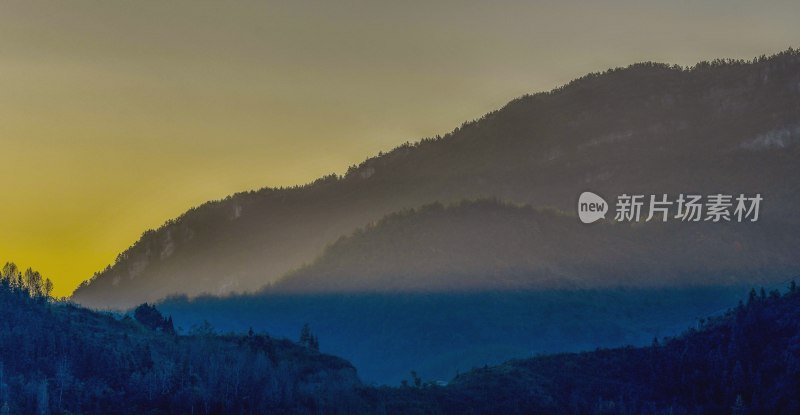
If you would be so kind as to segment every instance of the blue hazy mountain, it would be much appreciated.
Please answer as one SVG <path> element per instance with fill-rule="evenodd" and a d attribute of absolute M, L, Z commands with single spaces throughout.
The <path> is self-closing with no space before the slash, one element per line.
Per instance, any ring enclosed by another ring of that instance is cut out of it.
<path fill-rule="evenodd" d="M 747 287 L 705 287 L 691 288 L 565 290 L 466 293 L 346 294 L 267 294 L 236 296 L 228 298 L 202 297 L 193 299 L 173 298 L 158 304 L 159 309 L 173 317 L 177 328 L 185 330 L 207 321 L 219 331 L 245 333 L 250 329 L 267 332 L 276 337 L 296 338 L 300 327 L 307 323 L 318 337 L 321 351 L 346 358 L 355 365 L 361 379 L 368 383 L 398 385 L 414 369 L 425 381 L 446 381 L 473 368 L 543 353 L 592 350 L 598 347 L 650 344 L 655 337 L 676 335 L 702 318 L 720 313 L 747 295 Z"/>
<path fill-rule="evenodd" d="M 681 336 L 655 337 L 648 345 L 525 357 L 463 371 L 448 381 L 434 381 L 413 370 L 399 387 L 374 387 L 362 384 L 350 362 L 318 352 L 321 338 L 304 325 L 297 343 L 250 329 L 245 335 L 218 334 L 207 321 L 192 328 L 188 335 L 175 332 L 173 320 L 146 303 L 127 315 L 101 313 L 48 299 L 44 281 L 3 269 L 0 285 L 0 413 L 168 414 L 173 413 L 223 414 L 230 413 L 431 414 L 495 413 L 514 414 L 720 414 L 796 414 L 800 406 L 796 392 L 800 386 L 800 359 L 796 351 L 800 332 L 800 292 L 792 281 L 788 292 L 753 290 L 737 306 L 691 325 Z M 556 327 L 573 336 L 604 344 L 607 332 L 588 330 L 584 323 L 595 317 L 622 312 L 617 319 L 640 323 L 644 332 L 651 324 L 636 314 L 640 309 L 686 312 L 699 300 L 707 307 L 722 292 L 586 292 L 551 301 L 554 290 L 544 295 L 522 294 L 517 298 L 528 305 L 516 308 L 535 312 L 508 319 L 500 336 L 517 337 L 525 323 L 537 326 L 526 334 L 543 334 Z M 392 353 L 397 349 L 434 349 L 444 325 L 462 325 L 480 319 L 498 299 L 483 298 L 477 303 L 462 298 L 432 297 L 426 300 L 435 307 L 420 307 L 421 297 L 397 304 L 398 296 L 390 297 L 389 306 L 407 307 L 408 316 L 433 323 L 424 336 L 401 339 L 376 352 Z M 334 317 L 346 335 L 365 318 L 341 325 L 342 314 L 329 300 L 322 300 L 315 324 Z M 465 331 L 465 340 L 482 343 L 494 333 L 474 329 Z M 395 319 L 370 328 L 392 331 L 408 322 Z M 452 306 L 460 310 L 439 321 L 440 312 Z M 371 340 L 352 337 L 348 344 L 356 348 Z M 380 305 L 386 298 L 356 300 Z M 542 345 L 531 336 L 525 347 Z M 238 301 L 239 311 L 248 310 L 247 301 Z M 339 294 L 335 301 L 353 301 Z M 372 319 L 379 320 L 386 303 Z M 305 310 L 314 309 L 306 296 Z M 549 320 L 562 322 L 555 327 Z"/>

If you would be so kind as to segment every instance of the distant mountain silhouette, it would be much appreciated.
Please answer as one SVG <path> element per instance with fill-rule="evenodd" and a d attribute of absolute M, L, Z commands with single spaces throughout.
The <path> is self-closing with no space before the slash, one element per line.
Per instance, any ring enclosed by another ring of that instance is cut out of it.
<path fill-rule="evenodd" d="M 779 236 L 783 230 L 769 224 L 757 228 L 735 223 L 683 223 L 678 225 L 656 222 L 634 225 L 626 223 L 583 225 L 576 218 L 551 210 L 537 210 L 527 206 L 512 206 L 493 199 L 449 205 L 434 204 L 390 215 L 380 221 L 335 242 L 314 262 L 291 273 L 270 287 L 267 291 L 285 293 L 344 292 L 406 292 L 568 288 L 591 288 L 615 286 L 651 286 L 727 284 L 778 278 L 800 271 L 800 260 L 794 248 L 800 244 L 800 234 L 774 240 L 760 239 L 763 232 Z"/>
<path fill-rule="evenodd" d="M 573 213 L 578 193 L 588 189 L 607 196 L 625 193 L 761 193 L 764 197 L 761 222 L 749 225 L 750 243 L 757 251 L 768 238 L 777 243 L 797 233 L 796 207 L 800 205 L 800 178 L 796 171 L 800 147 L 800 52 L 790 51 L 752 61 L 708 61 L 687 69 L 650 62 L 588 75 L 552 91 L 522 97 L 476 121 L 466 123 L 443 137 L 431 138 L 402 146 L 352 167 L 343 177 L 327 176 L 305 186 L 242 193 L 194 208 L 155 231 L 144 232 L 140 240 L 120 255 L 115 263 L 76 290 L 73 299 L 87 306 L 125 308 L 173 294 L 224 294 L 236 291 L 254 291 L 313 261 L 332 242 L 391 213 L 435 202 L 448 203 L 488 197 Z M 535 257 L 548 257 L 546 253 L 531 253 Z"/>

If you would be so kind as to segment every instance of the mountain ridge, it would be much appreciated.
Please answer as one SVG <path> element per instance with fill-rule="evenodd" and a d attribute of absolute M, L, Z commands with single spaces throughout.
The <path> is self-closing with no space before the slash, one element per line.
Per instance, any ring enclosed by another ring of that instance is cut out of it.
<path fill-rule="evenodd" d="M 604 221 L 590 226 L 579 223 L 574 216 L 552 209 L 536 209 L 528 205 L 510 205 L 494 198 L 448 205 L 432 204 L 391 214 L 334 242 L 313 262 L 288 274 L 263 291 L 267 293 L 321 293 L 461 291 L 614 287 L 619 285 L 649 287 L 680 285 L 744 284 L 800 272 L 800 262 L 789 247 L 800 243 L 796 236 L 791 242 L 751 241 L 759 235 L 741 224 L 689 223 L 673 226 L 660 222 L 635 224 Z"/>
<path fill-rule="evenodd" d="M 331 174 L 302 187 L 251 191 L 197 207 L 155 231 L 147 232 L 113 264 L 76 289 L 72 299 L 89 306 L 122 308 L 176 294 L 222 293 L 255 291 L 320 255 L 328 244 L 385 215 L 429 203 L 495 197 L 511 202 L 555 207 L 571 213 L 577 192 L 590 188 L 601 193 L 762 192 L 771 204 L 765 205 L 764 220 L 796 225 L 792 207 L 800 204 L 800 185 L 792 173 L 798 157 L 800 98 L 800 53 L 791 50 L 751 61 L 719 61 L 698 64 L 689 69 L 650 63 L 585 76 L 551 91 L 521 97 L 475 121 L 466 123 L 440 139 L 426 139 L 368 159 L 340 177 Z M 745 172 L 741 165 L 754 167 Z"/>

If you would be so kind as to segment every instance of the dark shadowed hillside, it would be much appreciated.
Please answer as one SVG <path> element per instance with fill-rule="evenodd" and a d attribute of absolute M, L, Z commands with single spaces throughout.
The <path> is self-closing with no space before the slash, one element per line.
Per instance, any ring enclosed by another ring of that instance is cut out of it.
<path fill-rule="evenodd" d="M 187 335 L 174 335 L 171 319 L 165 319 L 153 308 L 141 306 L 132 318 L 102 314 L 68 304 L 53 303 L 32 284 L 4 271 L 0 283 L 0 414 L 153 414 L 306 413 L 321 411 L 332 413 L 352 413 L 351 401 L 354 389 L 360 385 L 354 367 L 342 359 L 320 353 L 287 340 L 276 339 L 260 333 L 240 336 L 214 334 L 208 325 L 199 325 Z"/>
<path fill-rule="evenodd" d="M 690 329 L 679 337 L 655 341 L 650 347 L 609 349 L 577 354 L 562 354 L 510 361 L 501 365 L 473 370 L 457 377 L 446 387 L 426 386 L 366 391 L 368 398 L 381 413 L 522 414 L 633 414 L 644 415 L 667 414 L 763 414 L 788 415 L 800 413 L 800 294 L 793 284 L 790 292 L 782 296 L 776 290 L 768 294 L 752 292 L 749 301 L 731 310 L 724 316 L 702 321 L 699 329 Z"/>
<path fill-rule="evenodd" d="M 466 123 L 448 134 L 399 147 L 351 168 L 343 177 L 329 176 L 303 187 L 251 191 L 197 207 L 155 231 L 148 231 L 112 265 L 75 291 L 73 299 L 88 306 L 125 308 L 172 294 L 224 293 L 256 290 L 317 257 L 329 243 L 390 213 L 438 201 L 443 203 L 487 197 L 573 212 L 578 193 L 587 189 L 609 195 L 628 193 L 762 193 L 765 199 L 760 224 L 772 223 L 779 234 L 763 229 L 759 235 L 780 238 L 797 231 L 796 206 L 800 205 L 800 177 L 796 174 L 800 145 L 800 53 L 790 50 L 778 55 L 749 62 L 727 61 L 704 62 L 687 69 L 651 62 L 589 75 L 549 92 L 524 96 L 474 122 Z"/>
<path fill-rule="evenodd" d="M 69 305 L 52 303 L 41 289 L 43 281 L 16 273 L 10 276 L 4 271 L 0 280 L 0 413 L 166 414 L 171 413 L 222 414 L 234 413 L 469 414 L 796 414 L 800 408 L 800 322 L 800 293 L 793 281 L 787 294 L 752 290 L 747 300 L 723 315 L 700 320 L 699 326 L 673 338 L 654 339 L 651 345 L 541 356 L 472 369 L 446 382 L 432 382 L 411 371 L 408 380 L 399 388 L 361 386 L 352 366 L 344 360 L 317 352 L 318 338 L 304 328 L 299 344 L 251 332 L 243 336 L 215 334 L 207 323 L 194 328 L 189 336 L 174 334 L 171 321 L 149 305 L 138 306 L 133 318 L 112 316 Z"/>

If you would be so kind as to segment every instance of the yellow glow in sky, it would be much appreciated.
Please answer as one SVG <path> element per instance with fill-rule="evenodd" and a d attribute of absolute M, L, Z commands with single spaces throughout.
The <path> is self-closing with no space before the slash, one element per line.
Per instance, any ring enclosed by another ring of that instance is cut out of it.
<path fill-rule="evenodd" d="M 419 2 L 107 1 L 0 1 L 0 186 L 0 260 L 34 267 L 55 282 L 55 295 L 67 295 L 82 281 L 107 264 L 142 233 L 204 201 L 255 188 L 304 183 L 329 172 L 343 173 L 347 166 L 401 143 L 445 132 L 520 95 L 552 88 L 588 72 L 648 60 L 685 64 L 718 57 L 749 58 L 786 49 L 800 39 L 800 2 L 695 2 L 473 2 L 469 1 Z"/>

